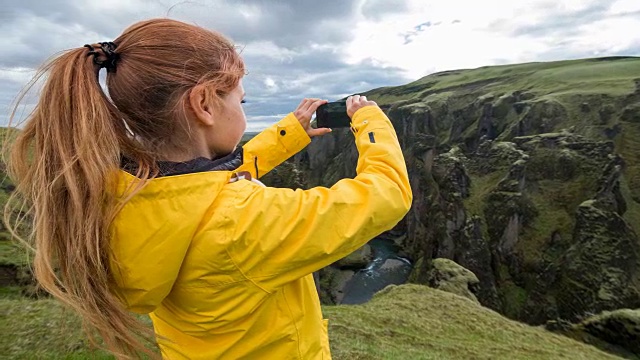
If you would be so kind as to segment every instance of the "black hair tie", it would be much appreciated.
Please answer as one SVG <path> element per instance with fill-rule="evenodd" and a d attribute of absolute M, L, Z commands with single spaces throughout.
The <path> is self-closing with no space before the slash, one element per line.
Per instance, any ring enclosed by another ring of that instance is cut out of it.
<path fill-rule="evenodd" d="M 116 72 L 116 63 L 120 58 L 119 54 L 115 52 L 116 44 L 112 42 L 100 42 L 100 49 L 107 59 L 99 60 L 100 54 L 93 45 L 86 44 L 83 46 L 89 49 L 87 56 L 93 56 L 93 62 L 98 65 L 102 68 L 106 68 L 108 72 Z"/>

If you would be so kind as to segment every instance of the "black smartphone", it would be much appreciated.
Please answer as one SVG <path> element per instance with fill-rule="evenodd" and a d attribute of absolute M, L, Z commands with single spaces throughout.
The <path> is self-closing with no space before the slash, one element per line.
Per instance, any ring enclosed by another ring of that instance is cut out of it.
<path fill-rule="evenodd" d="M 316 118 L 317 128 L 334 128 L 351 127 L 351 118 L 347 115 L 346 106 L 346 99 L 341 101 L 331 102 L 319 106 L 316 111 Z"/>

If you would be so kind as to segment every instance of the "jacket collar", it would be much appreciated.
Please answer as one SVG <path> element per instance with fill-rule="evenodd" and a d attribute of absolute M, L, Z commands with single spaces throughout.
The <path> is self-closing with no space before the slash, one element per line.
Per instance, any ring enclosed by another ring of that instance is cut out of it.
<path fill-rule="evenodd" d="M 200 157 L 183 162 L 163 161 L 158 161 L 157 163 L 160 171 L 157 177 L 161 177 L 179 175 L 210 171 L 231 171 L 236 170 L 239 166 L 243 164 L 243 149 L 240 147 L 233 152 L 225 156 L 214 159 L 210 159 L 205 157 Z M 120 168 L 130 174 L 135 176 L 138 170 L 138 163 L 127 157 L 122 156 Z"/>

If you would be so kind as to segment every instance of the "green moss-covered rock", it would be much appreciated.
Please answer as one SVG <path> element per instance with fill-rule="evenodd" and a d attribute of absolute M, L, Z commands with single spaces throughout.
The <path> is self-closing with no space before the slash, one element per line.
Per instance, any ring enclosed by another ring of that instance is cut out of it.
<path fill-rule="evenodd" d="M 429 286 L 444 291 L 465 297 L 475 302 L 479 303 L 473 291 L 477 288 L 479 281 L 475 274 L 449 259 L 438 258 L 432 261 L 432 268 L 428 271 L 427 279 Z"/>
<path fill-rule="evenodd" d="M 627 350 L 640 356 L 640 309 L 623 309 L 610 312 L 604 312 L 596 316 L 586 319 L 576 326 L 577 329 L 582 330 L 609 343 L 619 345 Z"/>

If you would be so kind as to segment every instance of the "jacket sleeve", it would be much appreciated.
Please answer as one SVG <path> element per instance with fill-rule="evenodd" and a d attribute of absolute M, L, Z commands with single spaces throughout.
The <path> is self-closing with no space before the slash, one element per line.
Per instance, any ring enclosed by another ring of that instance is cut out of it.
<path fill-rule="evenodd" d="M 236 188 L 236 200 L 228 210 L 228 218 L 236 222 L 230 235 L 234 239 L 228 249 L 229 255 L 244 275 L 267 291 L 271 291 L 283 285 L 320 269 L 351 253 L 379 234 L 394 227 L 404 216 L 411 206 L 412 196 L 404 158 L 391 122 L 377 106 L 368 106 L 357 111 L 352 122 L 358 150 L 357 175 L 354 179 L 343 179 L 330 188 L 318 187 L 307 190 L 262 187 L 247 181 L 231 184 L 243 188 Z"/>
<path fill-rule="evenodd" d="M 257 135 L 243 146 L 243 163 L 236 171 L 249 171 L 253 177 L 257 178 L 261 177 L 308 145 L 311 140 L 297 118 L 291 113 L 277 123 L 266 129 Z"/>

